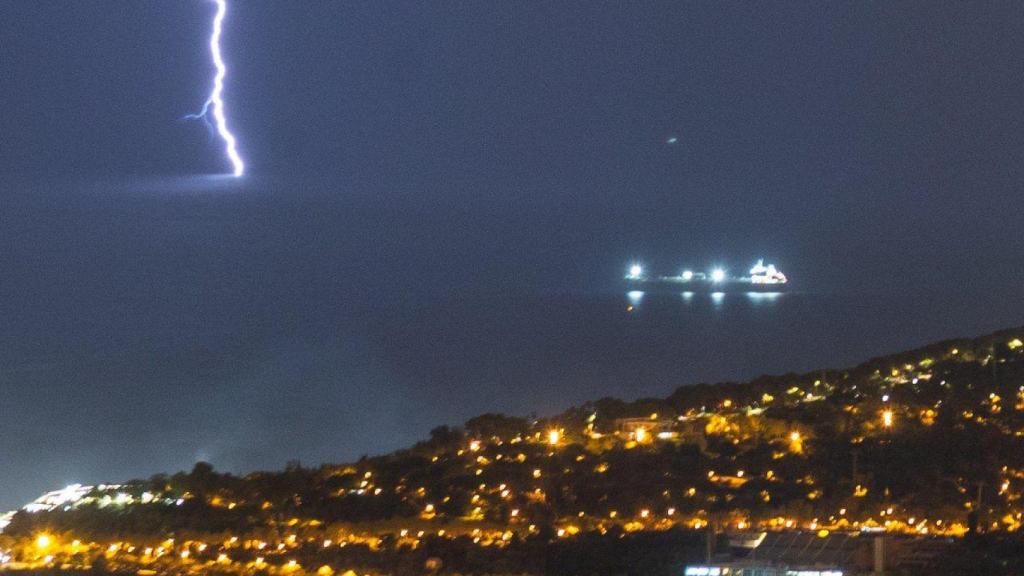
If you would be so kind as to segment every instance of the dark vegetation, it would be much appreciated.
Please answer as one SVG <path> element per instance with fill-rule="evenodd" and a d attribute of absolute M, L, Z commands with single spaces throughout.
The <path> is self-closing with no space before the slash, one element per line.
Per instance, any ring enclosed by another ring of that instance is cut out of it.
<path fill-rule="evenodd" d="M 441 558 L 445 571 L 560 574 L 671 573 L 700 551 L 701 525 L 727 529 L 754 527 L 773 529 L 826 526 L 835 531 L 879 527 L 907 534 L 970 534 L 946 565 L 949 574 L 972 562 L 980 573 L 1022 573 L 1020 534 L 1024 463 L 1024 328 L 978 338 L 949 341 L 870 361 L 850 369 L 762 377 L 746 383 L 682 386 L 665 399 L 600 399 L 549 418 L 529 419 L 489 413 L 458 427 L 437 427 L 424 441 L 408 449 L 347 464 L 304 467 L 295 462 L 282 471 L 235 476 L 201 463 L 191 471 L 130 482 L 118 489 L 139 501 L 148 493 L 153 504 L 104 505 L 100 493 L 70 510 L 17 515 L 4 536 L 21 539 L 44 530 L 102 542 L 127 539 L 202 538 L 213 540 L 231 534 L 276 541 L 295 531 L 310 542 L 356 533 L 372 539 L 332 552 L 334 562 L 394 573 L 414 573 L 429 557 Z M 513 534 L 495 545 L 481 545 L 472 538 L 474 528 L 484 532 Z M 315 545 L 292 550 L 308 563 L 323 562 L 325 552 Z M 650 434 L 638 438 L 627 421 L 650 422 Z M 427 532 L 412 543 L 399 529 Z M 653 436 L 659 429 L 672 437 Z"/>

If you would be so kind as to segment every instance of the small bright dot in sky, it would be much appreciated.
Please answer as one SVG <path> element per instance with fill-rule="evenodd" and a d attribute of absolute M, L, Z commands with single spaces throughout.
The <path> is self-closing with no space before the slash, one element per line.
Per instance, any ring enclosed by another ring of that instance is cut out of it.
<path fill-rule="evenodd" d="M 666 141 L 667 144 L 676 144 L 678 140 L 679 139 L 675 136 L 670 136 Z"/>

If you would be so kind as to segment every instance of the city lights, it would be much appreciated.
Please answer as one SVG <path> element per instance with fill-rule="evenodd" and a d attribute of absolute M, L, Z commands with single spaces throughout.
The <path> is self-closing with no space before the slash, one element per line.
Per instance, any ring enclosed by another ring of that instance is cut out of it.
<path fill-rule="evenodd" d="M 561 433 L 558 429 L 553 429 L 548 431 L 548 435 L 547 436 L 549 445 L 557 445 L 561 437 Z"/>
<path fill-rule="evenodd" d="M 894 421 L 894 415 L 892 410 L 887 410 L 882 411 L 882 423 L 885 428 L 892 428 Z"/>
<path fill-rule="evenodd" d="M 626 532 L 680 528 L 701 529 L 709 524 L 706 509 L 740 499 L 752 508 L 733 515 L 728 524 L 742 531 L 804 530 L 823 539 L 851 531 L 958 537 L 968 530 L 961 518 L 920 519 L 928 507 L 890 503 L 888 491 L 856 476 L 857 484 L 838 484 L 813 466 L 822 431 L 811 418 L 787 420 L 772 414 L 774 408 L 817 411 L 834 388 L 824 377 L 745 391 L 735 387 L 718 396 L 701 395 L 687 407 L 686 395 L 681 397 L 683 407 L 652 401 L 624 417 L 601 417 L 599 409 L 565 414 L 556 419 L 538 419 L 508 434 L 488 431 L 475 438 L 457 437 L 446 446 L 432 446 L 423 457 L 445 477 L 460 479 L 458 485 L 441 485 L 362 462 L 330 471 L 332 498 L 372 499 L 392 494 L 414 505 L 408 519 L 421 527 L 394 531 L 413 549 L 428 535 L 469 542 L 474 546 L 505 546 L 517 537 L 537 533 L 542 519 L 559 539 L 595 532 L 606 534 L 613 525 Z M 185 571 L 216 563 L 229 570 L 268 566 L 278 574 L 305 573 L 295 554 L 312 546 L 326 554 L 353 543 L 378 546 L 381 536 L 368 527 L 364 533 L 325 531 L 318 519 L 279 515 L 270 495 L 222 490 L 205 496 L 207 505 L 224 513 L 249 514 L 265 512 L 264 521 L 279 534 L 227 534 L 209 545 L 178 536 L 139 542 L 96 543 L 73 531 L 37 533 L 23 546 L 41 566 L 64 562 L 69 555 L 101 554 L 120 563 L 136 562 L 143 571 L 154 562 L 176 564 Z M 904 428 L 928 429 L 942 410 L 982 426 L 1001 415 L 986 409 L 1019 389 L 978 391 L 971 403 L 950 408 L 948 398 L 911 404 L 911 383 L 931 381 L 930 364 L 914 361 L 888 365 L 866 381 L 850 382 L 837 411 L 853 432 L 848 445 L 892 446 L 898 411 L 911 416 Z M 128 506 L 163 506 L 169 511 L 197 495 L 154 486 L 73 486 L 37 498 L 31 510 L 58 513 L 92 505 L 115 512 Z M 1001 467 L 989 509 L 1001 508 L 986 525 L 986 530 L 1014 532 L 1022 528 L 1021 487 L 1024 471 L 1007 462 Z M 667 467 L 655 476 L 676 473 L 662 456 L 683 444 L 702 454 L 701 480 L 686 486 L 661 485 L 655 492 L 647 489 L 648 466 Z M 565 474 L 593 474 L 609 487 L 587 499 L 562 482 Z M 602 498 L 612 490 L 634 490 L 638 491 L 615 510 L 604 507 Z M 954 496 L 960 510 L 973 510 L 972 486 L 964 481 Z M 807 514 L 777 515 L 795 496 L 806 506 Z M 320 557 L 309 556 L 310 572 L 329 574 Z M 559 510 L 553 502 L 572 496 L 570 510 Z M 760 447 L 764 458 L 746 459 L 745 452 Z M 734 451 L 726 460 L 712 450 Z M 964 352 L 958 356 L 971 363 L 975 357 Z"/>

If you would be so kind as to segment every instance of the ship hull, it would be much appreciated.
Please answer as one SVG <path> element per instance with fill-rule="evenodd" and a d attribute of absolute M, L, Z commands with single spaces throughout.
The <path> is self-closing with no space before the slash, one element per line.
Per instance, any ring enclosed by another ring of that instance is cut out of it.
<path fill-rule="evenodd" d="M 764 283 L 755 283 L 742 279 L 728 279 L 718 282 L 700 279 L 686 280 L 676 277 L 664 277 L 660 278 L 645 278 L 633 279 L 629 278 L 625 279 L 626 288 L 631 291 L 667 293 L 780 293 L 787 291 L 787 285 L 783 283 L 768 284 Z"/>

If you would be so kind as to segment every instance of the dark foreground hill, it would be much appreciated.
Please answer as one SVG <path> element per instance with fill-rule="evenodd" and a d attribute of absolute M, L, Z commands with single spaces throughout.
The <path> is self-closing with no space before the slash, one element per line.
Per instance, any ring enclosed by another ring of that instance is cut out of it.
<path fill-rule="evenodd" d="M 567 574 L 677 573 L 683 564 L 703 557 L 707 531 L 800 530 L 821 534 L 882 532 L 907 539 L 954 538 L 957 559 L 972 558 L 975 573 L 990 562 L 997 570 L 1024 569 L 1014 554 L 1024 509 L 1024 328 L 976 338 L 948 341 L 869 361 L 854 368 L 762 377 L 749 382 L 683 386 L 664 399 L 597 400 L 549 418 L 529 419 L 488 413 L 457 427 L 438 427 L 420 444 L 391 454 L 312 468 L 294 464 L 279 472 L 258 472 L 242 477 L 220 473 L 202 462 L 191 471 L 81 490 L 69 498 L 40 501 L 36 511 L 16 514 L 0 542 L 10 559 L 28 567 L 59 565 L 179 573 L 345 573 L 418 573 L 429 572 Z"/>

